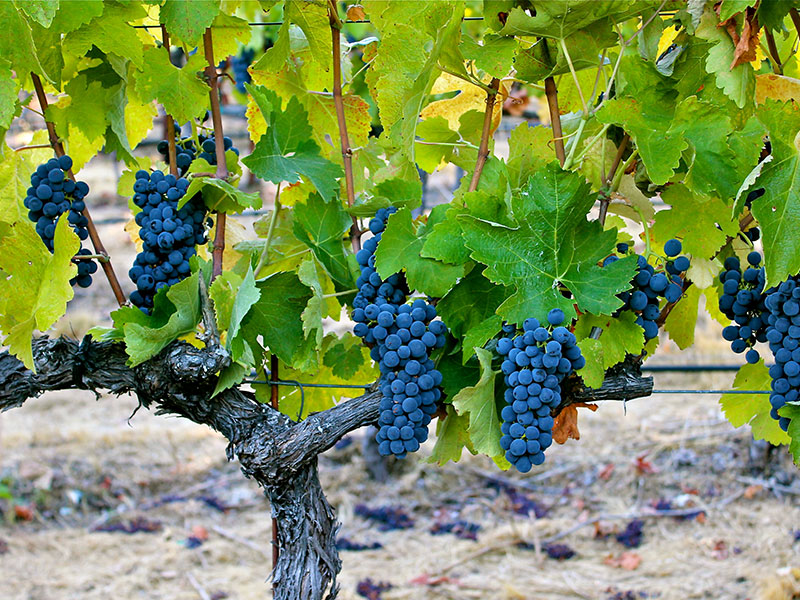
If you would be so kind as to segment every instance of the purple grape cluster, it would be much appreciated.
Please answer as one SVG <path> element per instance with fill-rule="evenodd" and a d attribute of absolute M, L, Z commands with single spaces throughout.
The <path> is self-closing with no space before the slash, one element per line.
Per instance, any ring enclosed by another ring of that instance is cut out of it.
<path fill-rule="evenodd" d="M 210 136 L 199 135 L 198 140 L 200 144 L 199 151 L 193 138 L 189 137 L 176 137 L 176 163 L 179 175 L 186 175 L 192 162 L 198 157 L 203 159 L 211 165 L 216 165 L 216 142 L 213 134 Z M 169 150 L 169 146 L 167 140 L 163 140 L 158 143 L 157 148 L 158 152 L 168 160 Z M 231 150 L 238 156 L 240 151 L 233 146 L 232 139 L 226 136 L 223 139 L 225 151 Z"/>
<path fill-rule="evenodd" d="M 70 225 L 81 240 L 88 239 L 88 218 L 82 214 L 85 208 L 85 198 L 89 191 L 88 185 L 81 181 L 75 182 L 65 176 L 72 167 L 73 161 L 67 154 L 57 158 L 53 158 L 41 165 L 32 173 L 24 204 L 28 211 L 28 217 L 33 222 L 37 233 L 51 253 L 54 251 L 54 238 L 57 220 L 66 213 Z M 97 269 L 97 265 L 93 260 L 74 260 L 78 265 L 78 275 L 70 280 L 71 285 L 87 288 L 92 284 L 92 275 Z M 77 255 L 91 255 L 91 251 L 83 248 Z"/>
<path fill-rule="evenodd" d="M 770 398 L 772 418 L 776 419 L 783 430 L 787 431 L 790 419 L 779 415 L 778 410 L 789 402 L 796 402 L 800 397 L 800 275 L 796 275 L 781 283 L 767 295 L 763 305 L 768 311 L 766 337 L 776 362 L 769 369 L 771 380 L 771 393 Z"/>
<path fill-rule="evenodd" d="M 522 473 L 529 472 L 533 465 L 541 465 L 545 459 L 545 451 L 552 443 L 553 411 L 561 402 L 561 383 L 566 376 L 585 365 L 585 359 L 577 345 L 575 335 L 563 326 L 564 314 L 560 309 L 553 309 L 548 313 L 547 324 L 542 324 L 535 318 L 526 319 L 523 325 L 523 332 L 512 337 L 503 337 L 497 343 L 497 351 L 504 359 L 501 366 L 506 386 L 504 394 L 506 405 L 501 411 L 502 425 L 501 447 L 506 451 L 506 459 Z M 504 333 L 510 334 L 506 325 Z"/>
<path fill-rule="evenodd" d="M 403 275 L 397 272 L 384 281 L 375 269 L 375 252 L 389 217 L 396 209 L 380 209 L 368 225 L 373 235 L 355 255 L 362 271 L 356 283 L 359 289 L 353 304 L 354 333 L 371 346 L 370 355 L 379 365 L 381 375 L 379 385 L 382 396 L 378 423 L 380 427 L 376 437 L 381 454 L 404 458 L 408 452 L 416 451 L 428 435 L 428 427 L 441 395 L 442 376 L 430 358 L 431 350 L 444 347 L 446 327 L 437 317 L 435 306 L 420 298 L 407 305 L 409 291 Z"/>
<path fill-rule="evenodd" d="M 753 346 L 758 342 L 763 343 L 767 341 L 768 313 L 766 306 L 766 296 L 775 289 L 768 290 L 765 294 L 765 270 L 760 265 L 762 256 L 756 251 L 751 251 L 747 257 L 748 267 L 742 272 L 739 259 L 733 255 L 724 261 L 724 268 L 719 277 L 722 284 L 723 292 L 719 300 L 719 310 L 734 323 L 722 330 L 722 337 L 731 344 L 731 349 L 738 354 L 745 352 L 746 361 L 752 365 L 759 361 L 759 353 Z"/>
<path fill-rule="evenodd" d="M 173 285 L 191 274 L 189 259 L 196 254 L 195 245 L 207 243 L 206 226 L 211 224 L 206 219 L 206 207 L 197 196 L 178 209 L 177 205 L 188 189 L 189 183 L 187 179 L 164 174 L 160 171 L 149 172 L 141 169 L 136 174 L 134 202 L 141 210 L 135 217 L 143 244 L 142 248 L 128 274 L 137 288 L 130 296 L 131 302 L 148 315 L 152 308 L 154 295 L 162 288 Z"/>
<path fill-rule="evenodd" d="M 682 243 L 676 239 L 671 239 L 664 245 L 664 251 L 667 258 L 663 272 L 657 272 L 644 256 L 637 255 L 637 271 L 631 283 L 633 288 L 618 295 L 625 303 L 619 312 L 629 310 L 638 314 L 636 322 L 644 331 L 645 340 L 649 340 L 658 336 L 658 318 L 662 315 L 661 299 L 666 299 L 667 303 L 677 302 L 683 294 L 683 276 L 690 266 L 689 257 L 679 256 L 682 250 Z M 604 259 L 603 266 L 609 265 L 630 253 L 629 244 L 621 243 L 616 247 L 617 253 Z"/>

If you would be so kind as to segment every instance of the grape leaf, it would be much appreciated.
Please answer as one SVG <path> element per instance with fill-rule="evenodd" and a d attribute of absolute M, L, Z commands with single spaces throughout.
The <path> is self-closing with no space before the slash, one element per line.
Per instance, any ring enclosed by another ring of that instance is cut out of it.
<path fill-rule="evenodd" d="M 165 25 L 169 33 L 177 37 L 189 46 L 199 45 L 200 39 L 207 28 L 210 27 L 220 10 L 219 0 L 193 0 L 189 2 L 182 0 L 165 0 L 159 14 L 161 22 Z"/>
<path fill-rule="evenodd" d="M 518 188 L 524 184 L 530 176 L 550 162 L 552 158 L 552 152 L 548 146 L 552 139 L 552 130 L 542 126 L 530 126 L 526 121 L 518 125 L 511 133 L 508 141 L 509 149 L 509 155 L 507 163 L 507 169 L 512 187 Z"/>
<path fill-rule="evenodd" d="M 66 304 L 74 296 L 69 280 L 77 274 L 77 267 L 70 261 L 80 247 L 80 241 L 69 225 L 66 218 L 60 218 L 56 227 L 54 241 L 55 252 L 51 254 L 44 245 L 30 222 L 20 220 L 10 229 L 10 233 L 0 238 L 0 331 L 6 334 L 3 344 L 28 368 L 35 371 L 31 345 L 33 330 L 45 331 L 66 313 Z"/>
<path fill-rule="evenodd" d="M 7 32 L 14 32 L 0 36 L 0 57 L 10 62 L 13 68 L 18 74 L 32 71 L 45 77 L 50 81 L 54 83 L 48 72 L 42 65 L 39 59 L 31 27 L 25 18 L 16 8 L 14 2 L 2 1 L 0 5 L 0 20 Z"/>
<path fill-rule="evenodd" d="M 482 45 L 465 46 L 470 50 L 464 52 L 465 58 L 475 61 L 476 66 L 493 77 L 501 78 L 506 76 L 510 71 L 517 51 L 519 47 L 519 41 L 513 37 L 490 34 L 484 36 Z"/>
<path fill-rule="evenodd" d="M 481 368 L 481 376 L 476 385 L 462 388 L 452 399 L 452 404 L 458 414 L 463 416 L 469 413 L 469 423 L 468 432 L 475 452 L 483 453 L 490 457 L 504 456 L 504 452 L 499 442 L 501 436 L 500 421 L 495 402 L 495 381 L 497 374 L 491 367 L 492 357 L 490 352 L 482 348 L 475 348 Z"/>
<path fill-rule="evenodd" d="M 323 357 L 323 365 L 330 368 L 335 376 L 345 380 L 351 380 L 367 361 L 365 359 L 363 350 L 360 343 L 354 343 L 352 334 L 346 333 L 343 338 L 337 340 L 332 343 Z"/>
<path fill-rule="evenodd" d="M 77 29 L 82 25 L 89 22 L 94 18 L 101 15 L 104 9 L 104 4 L 103 0 L 71 0 L 61 4 L 52 21 L 50 28 L 62 34 L 67 34 Z"/>
<path fill-rule="evenodd" d="M 19 7 L 27 16 L 35 21 L 43 27 L 47 28 L 51 25 L 59 6 L 59 0 L 26 0 L 19 3 Z"/>
<path fill-rule="evenodd" d="M 250 309 L 242 321 L 241 330 L 243 336 L 253 348 L 260 346 L 257 339 L 262 338 L 264 347 L 279 357 L 284 363 L 291 365 L 300 351 L 305 337 L 301 320 L 301 316 L 312 294 L 308 287 L 303 284 L 294 273 L 276 273 L 264 279 L 258 280 L 256 285 L 260 293 L 260 298 Z"/>
<path fill-rule="evenodd" d="M 664 329 L 669 335 L 671 340 L 675 342 L 682 351 L 693 344 L 695 339 L 695 332 L 698 315 L 699 300 L 702 290 L 697 286 L 690 286 L 681 300 L 677 303 L 668 316 L 664 324 Z"/>
<path fill-rule="evenodd" d="M 708 52 L 705 63 L 706 71 L 715 76 L 716 86 L 735 102 L 739 108 L 744 108 L 745 104 L 753 98 L 755 87 L 755 73 L 751 64 L 746 62 L 730 68 L 734 61 L 735 51 L 735 45 L 733 41 L 723 28 L 718 27 L 717 21 L 713 12 L 709 11 L 702 16 L 696 31 L 698 37 L 714 43 Z"/>
<path fill-rule="evenodd" d="M 142 99 L 146 101 L 157 100 L 176 121 L 183 122 L 202 116 L 208 108 L 209 86 L 197 75 L 204 68 L 204 60 L 199 53 L 192 56 L 183 68 L 176 68 L 170 63 L 168 53 L 162 48 L 151 47 L 145 50 L 143 58 L 143 70 L 135 76 L 136 87 Z"/>
<path fill-rule="evenodd" d="M 404 270 L 410 288 L 435 297 L 442 297 L 464 273 L 463 266 L 450 265 L 434 259 L 422 257 L 421 251 L 425 241 L 425 234 L 419 235 L 415 229 L 410 209 L 404 208 L 389 217 L 386 229 L 376 251 L 376 269 L 384 280 L 393 274 Z"/>
<path fill-rule="evenodd" d="M 464 446 L 473 454 L 476 453 L 472 447 L 469 433 L 470 415 L 458 415 L 449 403 L 446 407 L 446 417 L 438 420 L 436 427 L 436 442 L 427 461 L 442 466 L 449 461 L 458 462 L 461 458 Z"/>
<path fill-rule="evenodd" d="M 215 315 L 217 326 L 221 332 L 228 330 L 230 323 L 233 306 L 236 296 L 237 291 L 242 284 L 243 278 L 239 275 L 231 271 L 225 271 L 216 277 L 209 287 L 208 293 L 210 298 L 213 302 Z"/>
<path fill-rule="evenodd" d="M 609 26 L 613 23 L 624 20 L 638 13 L 643 6 L 635 0 L 609 0 L 599 3 L 594 0 L 552 0 L 537 4 L 533 15 L 521 7 L 514 7 L 507 16 L 506 23 L 500 33 L 505 35 L 534 36 L 559 39 L 564 39 L 600 20 L 606 22 Z"/>
<path fill-rule="evenodd" d="M 251 371 L 251 367 L 234 361 L 233 363 L 222 369 L 217 380 L 217 382 L 211 396 L 213 398 L 222 392 L 241 383 L 244 379 Z"/>
<path fill-rule="evenodd" d="M 591 388 L 597 388 L 601 387 L 605 377 L 605 366 L 604 362 L 605 354 L 601 340 L 587 337 L 579 341 L 578 345 L 586 361 L 586 365 L 576 372 L 582 379 L 585 385 Z"/>
<path fill-rule="evenodd" d="M 638 315 L 630 311 L 623 311 L 619 316 L 611 318 L 589 314 L 583 314 L 579 318 L 574 331 L 576 337 L 580 340 L 588 338 L 593 328 L 598 327 L 604 331 L 599 339 L 602 352 L 602 362 L 604 371 L 624 360 L 627 354 L 637 355 L 644 348 L 644 331 L 635 321 Z"/>
<path fill-rule="evenodd" d="M 251 308 L 260 298 L 260 291 L 256 285 L 255 278 L 252 268 L 249 268 L 241 284 L 236 293 L 231 309 L 228 329 L 227 346 L 229 350 L 235 349 L 235 341 L 240 332 L 240 328 L 245 317 Z M 238 353 L 234 351 L 233 356 L 235 360 L 239 359 Z"/>
<path fill-rule="evenodd" d="M 140 5 L 137 9 L 135 4 L 124 6 L 113 3 L 106 3 L 102 15 L 96 17 L 65 36 L 64 41 L 64 49 L 78 56 L 82 56 L 94 46 L 98 48 L 106 54 L 130 60 L 137 68 L 143 68 L 143 45 L 141 40 L 128 22 L 145 17 L 146 13 Z M 166 56 L 166 52 L 162 48 L 161 52 Z"/>
<path fill-rule="evenodd" d="M 728 236 L 735 236 L 739 229 L 738 222 L 732 218 L 730 207 L 716 197 L 708 197 L 693 193 L 683 184 L 675 184 L 665 189 L 661 195 L 664 202 L 670 206 L 670 210 L 659 210 L 655 216 L 655 224 L 651 232 L 655 241 L 660 245 L 673 238 L 681 239 L 684 252 L 701 258 L 711 258 L 726 242 Z M 685 217 L 692 214 L 691 220 Z"/>
<path fill-rule="evenodd" d="M 393 206 L 400 208 L 405 207 L 412 209 L 419 206 L 422 198 L 422 188 L 419 179 L 412 181 L 401 178 L 391 178 L 378 182 L 372 189 L 357 197 L 353 206 L 346 208 L 349 214 L 359 217 L 371 217 L 378 209 Z"/>
<path fill-rule="evenodd" d="M 569 320 L 575 316 L 575 303 L 583 311 L 610 314 L 622 304 L 616 294 L 629 288 L 636 260 L 628 257 L 602 269 L 596 264 L 612 252 L 616 239 L 616 230 L 603 231 L 600 223 L 586 221 L 586 215 L 596 199 L 581 176 L 561 170 L 557 164 L 550 164 L 530 179 L 526 187 L 512 197 L 513 214 L 520 226 L 515 229 L 469 216 L 460 217 L 466 243 L 472 252 L 472 258 L 488 266 L 484 273 L 493 282 L 516 287 L 516 292 L 499 307 L 497 312 L 511 323 L 522 323 L 528 316 L 543 320 L 551 308 L 561 308 Z M 566 299 L 558 289 L 561 284 L 573 293 L 574 300 Z"/>
<path fill-rule="evenodd" d="M 201 318 L 198 273 L 194 274 L 156 294 L 152 314 L 148 316 L 137 308 L 124 306 L 111 313 L 115 328 L 123 332 L 126 352 L 129 357 L 128 364 L 133 367 L 146 361 L 155 356 L 169 344 L 181 336 L 194 330 Z"/>
<path fill-rule="evenodd" d="M 314 333 L 317 346 L 323 341 L 323 319 L 337 309 L 341 314 L 341 306 L 337 303 L 335 298 L 327 298 L 323 296 L 334 293 L 334 287 L 332 282 L 317 259 L 312 255 L 305 258 L 298 269 L 297 274 L 301 282 L 311 289 L 315 293 L 309 301 L 301 316 L 304 334 L 307 339 Z"/>
<path fill-rule="evenodd" d="M 258 141 L 252 154 L 243 159 L 243 163 L 257 176 L 275 183 L 285 181 L 292 183 L 300 181 L 302 176 L 306 177 L 317 189 L 325 201 L 331 200 L 339 189 L 338 178 L 343 175 L 340 167 L 321 156 L 319 147 L 311 138 L 312 131 L 308 121 L 307 113 L 300 101 L 293 97 L 287 104 L 285 110 L 281 110 L 281 102 L 276 93 L 264 87 L 248 85 L 247 89 L 256 101 L 267 123 L 267 130 Z"/>
<path fill-rule="evenodd" d="M 767 192 L 752 203 L 752 211 L 763 231 L 764 259 L 768 286 L 774 285 L 790 276 L 800 272 L 800 247 L 795 241 L 797 233 L 800 229 L 800 150 L 797 136 L 800 131 L 800 106 L 793 101 L 784 104 L 768 99 L 759 112 L 759 119 L 767 128 L 772 148 L 773 161 L 765 163 L 756 184 Z"/>
<path fill-rule="evenodd" d="M 344 245 L 344 238 L 353 222 L 338 202 L 325 203 L 318 194 L 311 194 L 304 204 L 297 204 L 294 209 L 294 232 L 297 238 L 307 245 L 322 264 L 334 282 L 343 289 L 352 288 L 355 282 L 349 267 Z"/>
<path fill-rule="evenodd" d="M 781 430 L 777 421 L 770 417 L 771 406 L 768 394 L 728 394 L 722 396 L 720 400 L 721 407 L 728 421 L 736 428 L 749 423 L 755 440 L 763 439 L 774 445 L 787 444 L 791 441 L 789 436 Z M 738 371 L 733 384 L 733 390 L 769 390 L 771 382 L 765 362 L 761 359 L 757 364 L 745 364 Z"/>
<path fill-rule="evenodd" d="M 188 189 L 179 203 L 179 207 L 184 205 L 198 193 L 202 194 L 203 201 L 210 211 L 230 213 L 243 212 L 246 208 L 261 209 L 263 200 L 258 192 L 248 193 L 241 190 L 224 180 L 213 177 L 192 177 Z"/>

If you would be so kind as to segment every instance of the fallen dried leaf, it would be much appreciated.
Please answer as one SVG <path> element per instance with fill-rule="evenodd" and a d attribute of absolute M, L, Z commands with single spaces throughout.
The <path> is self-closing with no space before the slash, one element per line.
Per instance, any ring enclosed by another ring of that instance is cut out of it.
<path fill-rule="evenodd" d="M 424 573 L 410 580 L 409 583 L 417 585 L 435 586 L 447 583 L 451 584 L 460 585 L 460 580 L 452 578 L 445 575 L 441 576 L 433 577 L 426 573 Z"/>
<path fill-rule="evenodd" d="M 28 506 L 16 505 L 14 507 L 14 511 L 16 518 L 26 521 L 30 521 L 33 519 L 34 513 L 32 509 Z"/>
<path fill-rule="evenodd" d="M 720 25 L 725 26 L 731 37 L 735 45 L 734 57 L 730 69 L 734 68 L 740 64 L 755 61 L 757 57 L 757 50 L 759 46 L 760 29 L 755 8 L 749 6 L 744 14 L 744 21 L 741 34 L 738 33 L 736 18 L 732 17 Z"/>
<path fill-rule="evenodd" d="M 599 478 L 606 481 L 611 477 L 615 468 L 615 463 L 608 463 L 600 472 L 598 475 Z"/>
<path fill-rule="evenodd" d="M 604 560 L 604 564 L 612 567 L 621 568 L 627 570 L 633 570 L 637 569 L 641 562 L 641 556 L 634 552 L 626 551 L 621 554 L 617 557 L 610 555 Z"/>
<path fill-rule="evenodd" d="M 634 463 L 635 468 L 638 474 L 642 475 L 645 474 L 653 474 L 659 472 L 652 463 L 646 460 L 647 453 L 645 453 L 636 457 Z"/>
<path fill-rule="evenodd" d="M 580 440 L 580 433 L 578 427 L 578 414 L 577 407 L 583 407 L 588 408 L 593 411 L 597 410 L 597 404 L 576 403 L 568 406 L 564 409 L 556 416 L 552 432 L 553 440 L 559 444 L 563 444 L 569 439 Z"/>
<path fill-rule="evenodd" d="M 727 545 L 725 541 L 721 540 L 717 540 L 714 544 L 711 555 L 714 558 L 718 560 L 723 560 L 729 558 L 729 553 Z"/>
<path fill-rule="evenodd" d="M 746 488 L 743 494 L 745 499 L 752 499 L 763 490 L 763 486 L 755 484 L 756 485 L 751 485 Z"/>

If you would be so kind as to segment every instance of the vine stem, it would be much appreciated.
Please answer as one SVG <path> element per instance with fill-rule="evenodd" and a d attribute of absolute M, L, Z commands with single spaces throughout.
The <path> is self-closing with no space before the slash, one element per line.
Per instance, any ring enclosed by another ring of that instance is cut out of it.
<path fill-rule="evenodd" d="M 798 38 L 800 39 L 800 12 L 796 8 L 792 8 L 789 10 L 789 14 L 792 21 L 798 34 Z"/>
<path fill-rule="evenodd" d="M 771 30 L 765 27 L 765 35 L 773 68 L 773 72 L 779 75 L 783 75 L 783 70 L 775 40 Z"/>
<path fill-rule="evenodd" d="M 347 128 L 342 90 L 341 53 L 341 31 L 342 23 L 339 17 L 335 0 L 328 0 L 328 11 L 332 43 L 333 83 L 333 95 L 339 133 L 341 153 L 345 172 L 345 186 L 348 206 L 352 207 L 355 201 L 355 192 L 352 159 L 353 152 L 350 143 Z M 361 247 L 361 231 L 356 217 L 351 214 L 352 222 L 350 234 L 352 248 L 356 253 Z"/>
<path fill-rule="evenodd" d="M 178 170 L 176 162 L 176 151 L 175 140 L 174 121 L 172 116 L 166 112 L 166 137 L 168 144 L 168 156 L 170 172 L 173 176 L 178 177 Z M 168 58 L 170 57 L 170 40 L 169 35 L 164 24 L 161 25 L 162 43 L 167 52 Z"/>
<path fill-rule="evenodd" d="M 86 202 L 82 214 L 88 220 L 87 227 L 90 239 L 96 254 L 104 256 L 109 260 L 100 261 L 101 266 L 108 280 L 118 304 L 122 307 L 126 302 L 126 298 L 109 258 L 89 211 Z M 63 146 L 58 137 L 54 124 L 45 117 L 45 123 L 47 128 L 50 144 L 57 156 L 61 157 L 65 154 Z M 32 72 L 31 77 L 43 116 L 48 108 L 48 101 L 39 76 Z M 74 173 L 70 168 L 67 172 L 69 178 L 75 181 Z"/>
<path fill-rule="evenodd" d="M 493 78 L 489 86 L 490 90 L 487 92 L 486 105 L 481 136 L 476 163 L 468 189 L 471 192 L 477 189 L 482 172 L 489 155 L 488 148 L 491 131 L 492 118 L 500 83 L 499 78 Z"/>
<path fill-rule="evenodd" d="M 278 520 L 274 515 L 272 518 L 272 560 L 273 572 L 278 562 L 279 556 Z M 270 380 L 276 383 L 279 379 L 279 361 L 277 355 L 272 353 L 270 357 Z M 270 392 L 270 403 L 272 408 L 277 411 L 279 410 L 278 385 L 272 385 Z M 275 593 L 275 582 L 273 578 L 273 596 Z"/>
<path fill-rule="evenodd" d="M 564 166 L 566 158 L 564 143 L 563 133 L 558 105 L 557 88 L 554 78 L 552 76 L 545 79 L 545 90 L 553 133 L 553 138 L 556 155 L 562 167 Z"/>
<path fill-rule="evenodd" d="M 255 269 L 255 276 L 257 277 L 262 268 L 266 267 L 269 263 L 268 252 L 274 232 L 277 220 L 278 214 L 281 208 L 280 197 L 281 189 L 280 182 L 277 186 L 273 209 L 270 219 L 265 245 Z"/>
<path fill-rule="evenodd" d="M 225 157 L 224 138 L 218 91 L 218 76 L 214 60 L 212 35 L 211 28 L 207 28 L 203 36 L 204 50 L 207 65 L 204 70 L 210 89 L 209 95 L 215 139 L 215 148 L 217 164 L 216 173 L 216 179 L 228 179 L 228 171 Z M 212 280 L 221 274 L 225 244 L 226 212 L 217 212 L 216 231 L 212 259 L 213 266 L 212 271 Z"/>
<path fill-rule="evenodd" d="M 630 140 L 630 136 L 626 133 L 621 140 L 619 147 L 611 165 L 606 180 L 606 185 L 610 187 L 611 183 L 615 178 L 617 170 L 618 169 L 624 153 Z M 601 225 L 604 225 L 610 200 L 610 189 L 607 193 L 601 194 L 599 218 Z"/>

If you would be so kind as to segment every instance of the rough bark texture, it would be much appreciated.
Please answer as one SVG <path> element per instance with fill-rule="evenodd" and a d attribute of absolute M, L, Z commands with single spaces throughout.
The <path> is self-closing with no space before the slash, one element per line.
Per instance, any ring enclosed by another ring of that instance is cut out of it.
<path fill-rule="evenodd" d="M 335 545 L 337 524 L 334 510 L 326 500 L 318 478 L 317 457 L 348 432 L 377 422 L 380 394 L 376 389 L 295 423 L 268 405 L 257 402 L 251 393 L 233 387 L 212 399 L 216 372 L 230 359 L 218 345 L 202 350 L 181 342 L 174 342 L 154 358 L 136 367 L 126 366 L 127 357 L 121 344 L 92 342 L 89 337 L 80 343 L 72 340 L 40 338 L 32 342 L 36 373 L 26 369 L 19 360 L 7 353 L 0 354 L 0 412 L 23 405 L 25 401 L 50 390 L 71 389 L 105 390 L 114 394 L 134 393 L 142 406 L 153 409 L 159 414 L 175 414 L 215 429 L 228 439 L 228 459 L 237 458 L 245 475 L 254 479 L 263 487 L 277 519 L 280 556 L 273 573 L 276 600 L 320 600 L 328 593 L 328 599 L 337 594 L 336 576 L 342 566 Z M 576 377 L 565 382 L 563 407 L 571 403 L 607 400 L 624 400 L 649 395 L 652 389 L 652 378 L 642 378 L 636 364 L 626 363 L 611 371 L 600 390 L 586 389 Z"/>

